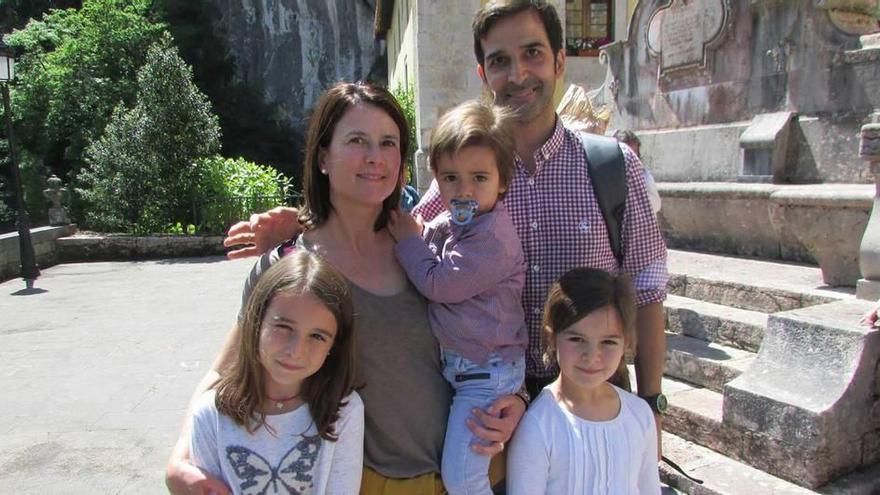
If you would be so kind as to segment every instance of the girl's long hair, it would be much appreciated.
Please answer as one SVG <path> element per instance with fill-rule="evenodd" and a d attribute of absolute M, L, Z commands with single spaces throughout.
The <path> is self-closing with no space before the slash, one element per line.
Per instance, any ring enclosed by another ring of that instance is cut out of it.
<path fill-rule="evenodd" d="M 267 399 L 265 392 L 265 372 L 259 357 L 259 337 L 266 310 L 274 296 L 279 293 L 310 294 L 319 299 L 335 318 L 337 330 L 331 349 L 322 367 L 314 374 L 304 380 L 299 397 L 307 404 L 319 435 L 326 440 L 337 440 L 334 425 L 339 416 L 339 408 L 344 405 L 343 399 L 353 391 L 354 374 L 353 304 L 347 282 L 339 272 L 318 255 L 302 249 L 288 255 L 277 262 L 259 278 L 246 302 L 242 318 L 238 321 L 239 329 L 238 353 L 235 360 L 223 373 L 216 385 L 216 405 L 218 410 L 251 432 L 266 424 L 262 406 Z"/>
<path fill-rule="evenodd" d="M 544 360 L 546 364 L 555 363 L 555 336 L 596 310 L 610 305 L 619 314 L 623 327 L 624 345 L 631 352 L 635 351 L 636 343 L 635 321 L 636 309 L 634 289 L 628 276 L 624 274 L 613 275 L 602 270 L 587 268 L 575 268 L 564 274 L 550 289 L 545 305 L 542 326 L 542 343 L 544 350 Z M 622 358 L 617 371 L 608 381 L 627 391 L 631 390 L 628 370 L 626 366 L 626 359 Z"/>

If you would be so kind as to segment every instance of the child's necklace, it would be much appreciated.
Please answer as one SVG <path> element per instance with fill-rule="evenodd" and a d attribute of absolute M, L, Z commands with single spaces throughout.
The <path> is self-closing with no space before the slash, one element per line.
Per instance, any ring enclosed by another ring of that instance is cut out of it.
<path fill-rule="evenodd" d="M 286 398 L 280 398 L 278 399 L 267 396 L 269 400 L 274 402 L 277 409 L 283 409 L 286 402 L 291 401 L 299 397 L 299 393 L 294 395 Z"/>

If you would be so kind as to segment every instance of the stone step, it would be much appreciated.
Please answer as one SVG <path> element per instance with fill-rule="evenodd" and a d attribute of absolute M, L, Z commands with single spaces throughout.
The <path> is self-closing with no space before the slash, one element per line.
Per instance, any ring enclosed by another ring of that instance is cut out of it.
<path fill-rule="evenodd" d="M 687 440 L 726 454 L 725 438 L 718 439 L 714 438 L 721 431 L 723 408 L 723 397 L 721 393 L 678 379 L 665 375 L 662 380 L 662 390 L 669 403 L 669 409 L 663 420 L 664 432 L 670 432 Z M 632 379 L 634 393 L 638 393 L 636 380 Z M 634 365 L 629 365 L 630 376 L 634 376 Z"/>
<path fill-rule="evenodd" d="M 663 427 L 664 435 L 668 433 L 713 451 L 721 455 L 737 461 L 751 464 L 754 468 L 765 471 L 763 464 L 767 459 L 758 458 L 750 459 L 749 455 L 754 451 L 761 455 L 760 451 L 750 450 L 751 444 L 746 437 L 746 433 L 723 423 L 723 398 L 722 394 L 712 390 L 666 376 L 663 376 L 662 389 L 668 400 L 669 408 L 663 419 Z M 635 372 L 630 365 L 630 373 Z M 676 459 L 671 459 L 678 463 Z"/>
<path fill-rule="evenodd" d="M 732 459 L 671 433 L 663 431 L 663 445 L 664 455 L 677 464 L 690 476 L 703 481 L 702 485 L 695 483 L 664 463 L 660 464 L 660 473 L 662 482 L 677 490 L 690 495 L 731 495 L 750 494 L 773 495 L 810 495 L 820 493 L 828 495 L 869 495 L 878 493 L 880 485 L 880 465 L 847 475 L 824 486 L 817 491 L 810 490 L 764 472 L 746 464 Z"/>
<path fill-rule="evenodd" d="M 754 353 L 691 337 L 667 332 L 667 348 L 666 375 L 704 387 L 717 392 L 722 392 L 724 384 L 737 377 L 750 366 L 755 357 Z"/>
<path fill-rule="evenodd" d="M 664 463 L 660 464 L 661 480 L 670 486 L 687 494 L 712 495 L 752 494 L 773 495 L 811 495 L 815 492 L 778 478 L 742 463 L 728 458 L 718 453 L 668 432 L 663 432 L 663 454 L 678 465 L 690 476 L 704 482 L 699 484 L 687 478 Z"/>
<path fill-rule="evenodd" d="M 758 352 L 767 322 L 767 313 L 741 309 L 669 294 L 664 306 L 666 311 L 666 327 L 668 331 L 753 352 Z"/>
<path fill-rule="evenodd" d="M 803 264 L 763 260 L 710 254 L 679 250 L 668 250 L 669 288 L 670 294 L 727 306 L 766 313 L 772 313 L 805 307 L 854 297 L 855 289 L 850 287 L 830 287 L 824 284 L 820 268 Z"/>
<path fill-rule="evenodd" d="M 723 422 L 723 396 L 718 392 L 669 377 L 663 377 L 662 388 L 669 401 L 669 409 L 663 420 L 663 437 L 664 453 L 692 476 L 705 481 L 704 485 L 698 485 L 665 467 L 661 468 L 662 480 L 674 488 L 690 494 L 790 494 L 819 493 L 841 495 L 860 495 L 877 494 L 880 486 L 880 465 L 869 467 L 834 480 L 815 492 L 796 485 L 793 480 L 786 480 L 771 474 L 780 462 L 798 462 L 798 452 L 780 452 L 782 447 L 772 440 Z M 727 474 L 742 474 L 742 490 Z M 757 483 L 767 484 L 767 488 L 756 490 L 744 489 Z M 715 465 L 718 471 L 717 475 L 710 465 Z M 630 366 L 631 375 L 635 370 Z"/>

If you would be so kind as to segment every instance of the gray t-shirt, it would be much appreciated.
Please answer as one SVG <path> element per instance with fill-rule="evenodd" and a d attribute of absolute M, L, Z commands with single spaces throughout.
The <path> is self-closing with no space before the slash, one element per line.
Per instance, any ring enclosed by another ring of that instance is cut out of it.
<path fill-rule="evenodd" d="M 364 402 L 365 416 L 364 464 L 386 477 L 407 478 L 440 471 L 440 462 L 452 391 L 442 375 L 439 347 L 430 329 L 426 300 L 410 285 L 401 293 L 391 296 L 378 296 L 350 283 L 355 313 L 355 338 L 357 353 L 357 383 L 364 386 L 358 391 Z M 254 266 L 243 291 L 243 305 L 260 275 L 292 248 L 283 245 L 263 255 Z M 294 248 L 311 248 L 301 236 Z"/>

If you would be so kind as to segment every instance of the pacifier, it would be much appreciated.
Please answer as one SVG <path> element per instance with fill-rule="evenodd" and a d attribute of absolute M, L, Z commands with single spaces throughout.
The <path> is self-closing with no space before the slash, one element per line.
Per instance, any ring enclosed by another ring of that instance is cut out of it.
<path fill-rule="evenodd" d="M 452 199 L 450 202 L 450 210 L 452 223 L 459 226 L 464 226 L 469 224 L 473 220 L 478 208 L 478 202 L 473 199 L 464 200 Z"/>

